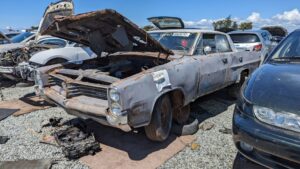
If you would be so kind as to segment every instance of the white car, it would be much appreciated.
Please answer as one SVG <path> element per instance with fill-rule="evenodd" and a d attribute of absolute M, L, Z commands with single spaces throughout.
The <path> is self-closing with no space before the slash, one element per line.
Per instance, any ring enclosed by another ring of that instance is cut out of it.
<path fill-rule="evenodd" d="M 235 31 L 227 33 L 230 35 L 230 36 L 237 50 L 242 51 L 253 51 L 260 52 L 261 54 L 261 58 L 262 62 L 263 60 L 273 49 L 275 47 L 272 42 L 272 36 L 268 31 L 264 30 L 248 30 L 246 31 Z"/>
<path fill-rule="evenodd" d="M 43 51 L 39 52 L 35 54 L 30 58 L 28 62 L 24 62 L 20 63 L 16 69 L 16 74 L 24 80 L 33 81 L 33 74 L 35 69 L 43 66 L 61 63 L 68 62 L 79 62 L 97 57 L 97 56 L 90 48 L 80 44 L 74 43 L 69 42 L 64 48 L 56 48 Z"/>

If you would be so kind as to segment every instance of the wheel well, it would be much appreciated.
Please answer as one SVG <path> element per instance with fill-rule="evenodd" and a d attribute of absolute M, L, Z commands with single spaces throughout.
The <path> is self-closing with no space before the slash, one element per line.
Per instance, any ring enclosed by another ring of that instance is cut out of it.
<path fill-rule="evenodd" d="M 248 75 L 249 77 L 249 69 L 246 69 L 241 72 L 239 77 L 237 78 L 239 78 L 237 82 L 239 83 L 243 83 L 245 80 Z"/>
<path fill-rule="evenodd" d="M 54 58 L 52 59 L 48 61 L 47 61 L 46 65 L 58 64 L 59 63 L 67 62 L 69 60 L 62 58 Z"/>
<path fill-rule="evenodd" d="M 151 114 L 153 111 L 154 107 L 156 104 L 158 99 L 166 95 L 169 95 L 171 102 L 173 110 L 174 109 L 183 107 L 185 102 L 185 97 L 183 93 L 180 89 L 174 89 L 176 90 L 168 91 L 164 93 L 158 97 L 157 98 L 155 101 L 154 106 L 153 104 Z"/>
<path fill-rule="evenodd" d="M 241 73 L 241 77 L 247 77 L 249 74 L 249 70 L 247 69 L 243 70 Z"/>
<path fill-rule="evenodd" d="M 172 105 L 174 109 L 177 108 L 183 107 L 185 102 L 184 103 L 185 99 L 183 92 L 180 90 L 174 90 L 167 93 L 168 94 L 169 94 L 171 101 Z"/>

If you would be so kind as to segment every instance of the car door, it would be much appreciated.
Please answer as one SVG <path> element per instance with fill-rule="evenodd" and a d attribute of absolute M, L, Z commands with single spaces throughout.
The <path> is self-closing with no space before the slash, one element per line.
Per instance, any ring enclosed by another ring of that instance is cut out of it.
<path fill-rule="evenodd" d="M 196 54 L 198 58 L 200 66 L 198 67 L 200 68 L 199 73 L 199 83 L 198 96 L 201 96 L 215 91 L 222 88 L 225 84 L 226 74 L 228 70 L 231 60 L 228 56 L 228 54 L 226 54 L 224 46 L 226 46 L 226 44 L 222 44 L 222 36 L 219 35 L 221 34 L 209 33 L 203 33 L 202 36 L 201 40 L 198 45 L 196 50 Z M 208 47 L 212 50 L 209 52 L 207 52 L 203 49 L 207 48 Z"/>

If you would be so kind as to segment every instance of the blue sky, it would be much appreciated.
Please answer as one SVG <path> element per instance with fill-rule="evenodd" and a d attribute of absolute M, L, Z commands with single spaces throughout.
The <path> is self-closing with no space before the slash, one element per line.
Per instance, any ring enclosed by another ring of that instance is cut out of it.
<path fill-rule="evenodd" d="M 226 17 L 230 15 L 239 22 L 246 21 L 254 21 L 256 27 L 272 24 L 279 24 L 287 26 L 290 29 L 300 28 L 300 4 L 299 0 L 229 0 L 203 0 L 205 1 L 197 0 L 127 0 L 74 0 L 76 13 L 80 13 L 107 8 L 115 9 L 130 19 L 137 24 L 141 26 L 148 24 L 146 20 L 147 17 L 162 15 L 167 16 L 176 16 L 180 17 L 191 27 L 211 28 L 210 27 L 212 21 Z M 0 28 L 4 28 L 8 26 L 15 28 L 24 28 L 29 27 L 32 25 L 37 25 L 45 8 L 52 0 L 2 0 L 0 14 Z"/>

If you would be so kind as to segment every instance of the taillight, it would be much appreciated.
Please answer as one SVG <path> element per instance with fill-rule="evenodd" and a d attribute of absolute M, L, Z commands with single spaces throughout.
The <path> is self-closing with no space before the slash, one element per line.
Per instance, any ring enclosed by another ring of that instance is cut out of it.
<path fill-rule="evenodd" d="M 262 44 L 258 44 L 260 45 L 255 45 L 253 49 L 253 51 L 261 51 L 262 49 Z"/>

